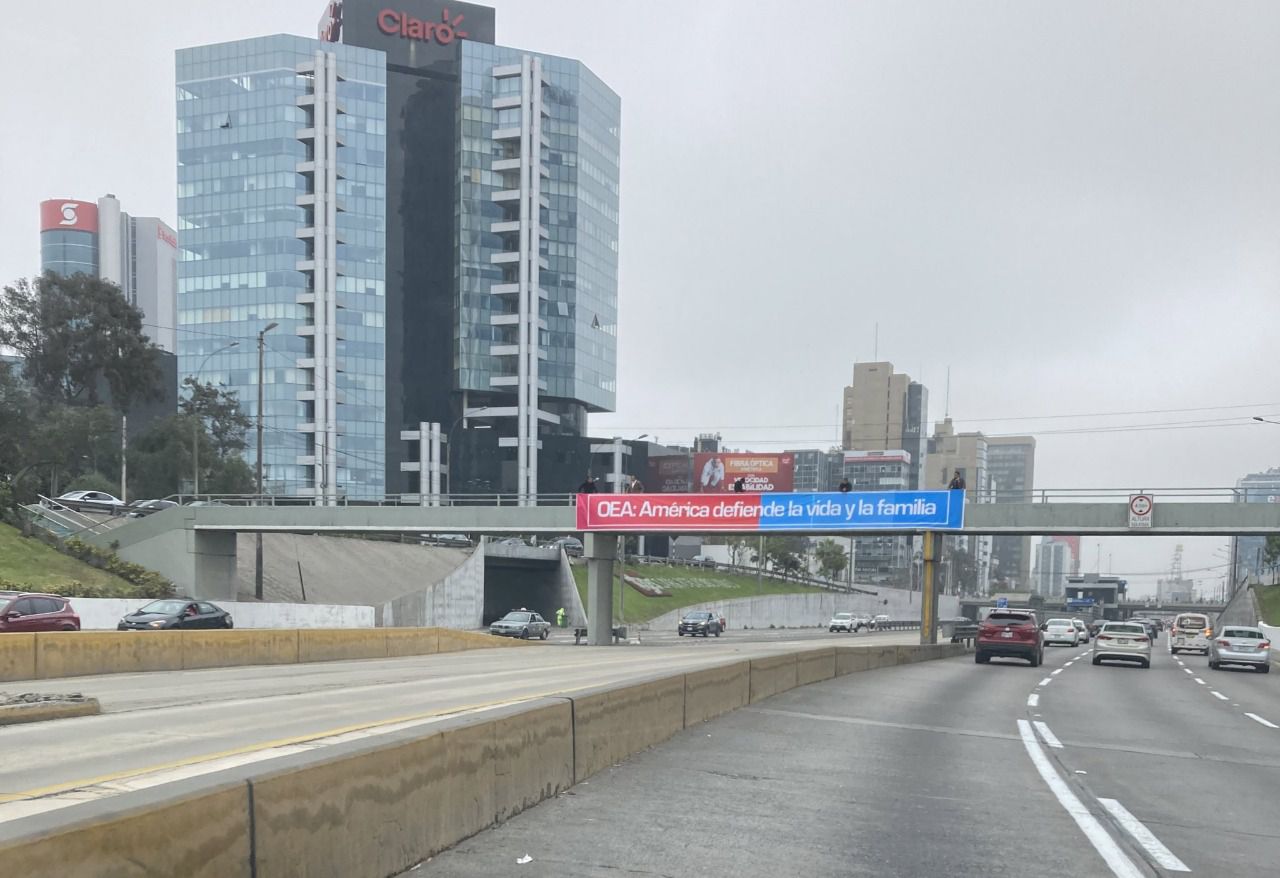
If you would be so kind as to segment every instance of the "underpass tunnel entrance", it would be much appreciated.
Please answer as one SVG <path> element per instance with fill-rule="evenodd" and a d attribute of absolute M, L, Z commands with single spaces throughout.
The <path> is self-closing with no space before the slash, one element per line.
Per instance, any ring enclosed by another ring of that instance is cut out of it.
<path fill-rule="evenodd" d="M 556 610 L 562 606 L 562 600 L 559 563 L 552 563 L 488 557 L 485 562 L 482 624 L 486 626 L 513 610 L 522 608 L 541 614 L 546 620 L 554 623 Z"/>

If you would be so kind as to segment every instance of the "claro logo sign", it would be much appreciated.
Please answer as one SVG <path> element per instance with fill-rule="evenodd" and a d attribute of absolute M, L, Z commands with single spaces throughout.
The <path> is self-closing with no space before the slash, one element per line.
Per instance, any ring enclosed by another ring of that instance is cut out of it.
<path fill-rule="evenodd" d="M 456 40 L 468 37 L 469 33 L 461 28 L 465 16 L 461 14 L 451 17 L 447 7 L 442 12 L 441 22 L 430 22 L 417 18 L 406 12 L 383 8 L 377 15 L 377 24 L 380 31 L 387 35 L 447 46 Z"/>

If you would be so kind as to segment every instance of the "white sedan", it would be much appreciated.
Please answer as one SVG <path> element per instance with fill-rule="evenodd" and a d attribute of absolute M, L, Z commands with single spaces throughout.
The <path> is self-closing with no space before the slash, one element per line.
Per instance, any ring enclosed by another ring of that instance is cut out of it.
<path fill-rule="evenodd" d="M 122 501 L 109 493 L 98 491 L 81 490 L 64 493 L 55 499 L 60 503 L 77 510 L 83 508 L 116 511 L 125 505 Z"/>
<path fill-rule="evenodd" d="M 1054 618 L 1047 621 L 1042 627 L 1044 632 L 1043 643 L 1045 647 L 1055 643 L 1074 647 L 1079 645 L 1079 634 L 1072 619 Z"/>
<path fill-rule="evenodd" d="M 1099 632 L 1094 642 L 1093 665 L 1098 665 L 1104 660 L 1119 660 L 1139 662 L 1143 668 L 1150 668 L 1152 645 L 1147 630 L 1142 624 L 1133 622 L 1107 622 Z"/>

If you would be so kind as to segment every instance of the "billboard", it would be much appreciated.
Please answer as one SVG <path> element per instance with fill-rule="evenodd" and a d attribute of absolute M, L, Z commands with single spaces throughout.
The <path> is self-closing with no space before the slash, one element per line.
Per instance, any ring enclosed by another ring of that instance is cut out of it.
<path fill-rule="evenodd" d="M 709 452 L 694 454 L 694 483 L 691 490 L 702 493 L 719 493 L 732 492 L 734 482 L 740 478 L 744 479 L 746 493 L 760 493 L 791 492 L 794 487 L 794 455 L 787 453 L 777 454 L 727 453 Z"/>
<path fill-rule="evenodd" d="M 672 532 L 704 533 L 717 531 L 820 532 L 952 530 L 963 528 L 964 491 L 901 491 L 879 492 L 760 494 L 683 494 L 679 495 L 639 494 L 624 495 L 584 494 L 577 496 L 577 530 L 601 532 Z"/>
<path fill-rule="evenodd" d="M 691 491 L 691 458 L 687 453 L 663 456 L 650 456 L 647 461 L 646 477 L 642 480 L 650 493 L 686 493 Z"/>
<path fill-rule="evenodd" d="M 98 229 L 98 211 L 96 203 L 64 199 L 54 199 L 41 202 L 40 207 L 41 231 L 62 230 L 76 230 L 96 233 Z"/>

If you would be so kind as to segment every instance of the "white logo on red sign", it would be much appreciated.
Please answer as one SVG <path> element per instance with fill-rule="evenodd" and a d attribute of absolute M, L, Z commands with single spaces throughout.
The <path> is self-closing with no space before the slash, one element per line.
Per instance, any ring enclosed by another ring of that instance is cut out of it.
<path fill-rule="evenodd" d="M 58 225 L 75 225 L 78 220 L 77 211 L 78 205 L 73 202 L 68 202 L 61 205 L 61 210 L 62 218 Z"/>

